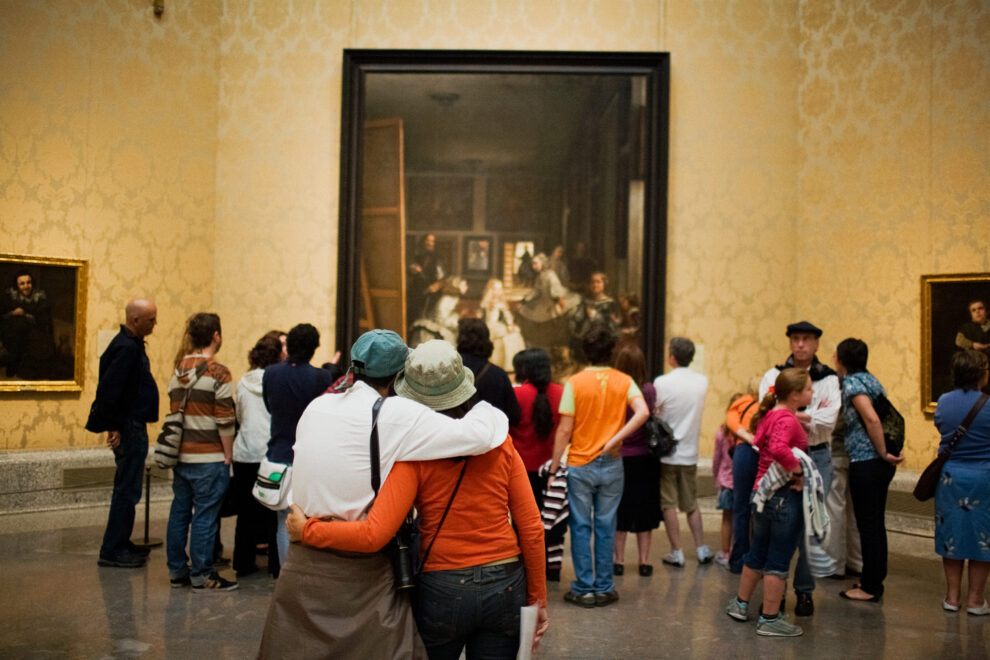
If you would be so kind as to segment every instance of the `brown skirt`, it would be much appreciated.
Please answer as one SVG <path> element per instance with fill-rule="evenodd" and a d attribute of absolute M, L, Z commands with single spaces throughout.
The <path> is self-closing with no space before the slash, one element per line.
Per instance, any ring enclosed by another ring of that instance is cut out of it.
<path fill-rule="evenodd" d="M 258 658 L 398 658 L 407 659 L 426 658 L 426 652 L 416 628 L 408 597 L 394 592 L 391 563 L 385 554 L 352 554 L 313 549 L 297 544 L 291 544 L 286 562 L 282 567 L 269 608 Z"/>

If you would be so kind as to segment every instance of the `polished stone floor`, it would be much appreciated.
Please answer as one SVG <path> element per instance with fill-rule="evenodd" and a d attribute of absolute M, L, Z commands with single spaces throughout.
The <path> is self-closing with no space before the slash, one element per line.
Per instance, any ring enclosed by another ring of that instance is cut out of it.
<path fill-rule="evenodd" d="M 755 635 L 755 623 L 738 623 L 728 618 L 722 609 L 736 589 L 737 578 L 715 565 L 699 566 L 690 559 L 683 570 L 662 566 L 658 558 L 668 550 L 662 529 L 658 531 L 652 554 L 657 570 L 652 578 L 626 575 L 615 579 L 621 600 L 608 608 L 581 609 L 561 601 L 567 582 L 551 585 L 549 612 L 552 626 L 537 657 L 544 658 L 856 658 L 985 658 L 990 640 L 990 618 L 944 613 L 939 605 L 944 593 L 941 566 L 931 551 L 932 540 L 892 533 L 890 571 L 884 604 L 848 603 L 837 596 L 846 583 L 822 580 L 815 595 L 816 615 L 798 621 L 806 635 L 795 639 L 762 638 Z M 263 572 L 242 580 L 240 590 L 218 594 L 193 594 L 189 589 L 169 589 L 163 548 L 153 549 L 148 566 L 140 569 L 100 568 L 96 563 L 105 510 L 89 509 L 70 512 L 0 516 L 0 590 L 5 608 L 0 618 L 0 658 L 251 658 L 256 651 L 273 583 Z M 151 535 L 164 536 L 166 512 L 162 503 L 154 505 L 150 519 Z M 704 520 L 710 543 L 715 542 L 716 518 L 708 512 Z M 229 550 L 232 542 L 233 525 L 226 521 L 222 534 Z M 630 543 L 626 565 L 635 573 L 635 553 Z M 570 564 L 565 564 L 565 579 L 571 577 Z"/>

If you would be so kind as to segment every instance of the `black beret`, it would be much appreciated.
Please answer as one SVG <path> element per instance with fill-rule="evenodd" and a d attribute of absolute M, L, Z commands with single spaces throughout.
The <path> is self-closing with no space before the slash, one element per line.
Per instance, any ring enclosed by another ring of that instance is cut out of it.
<path fill-rule="evenodd" d="M 787 326 L 786 335 L 789 337 L 794 334 L 799 333 L 813 334 L 816 338 L 820 338 L 823 333 L 821 329 L 806 321 L 801 321 L 796 323 L 793 323 Z"/>

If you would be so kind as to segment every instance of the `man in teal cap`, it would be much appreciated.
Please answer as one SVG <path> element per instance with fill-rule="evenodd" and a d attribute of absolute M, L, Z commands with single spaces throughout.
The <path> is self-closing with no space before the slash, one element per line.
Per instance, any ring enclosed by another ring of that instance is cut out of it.
<path fill-rule="evenodd" d="M 485 402 L 478 403 L 463 419 L 453 420 L 409 399 L 388 396 L 392 382 L 405 365 L 409 349 L 395 332 L 377 329 L 362 334 L 353 345 L 350 356 L 354 384 L 341 393 L 327 393 L 313 400 L 301 417 L 296 430 L 292 499 L 309 517 L 357 520 L 364 518 L 375 496 L 371 483 L 370 440 L 373 408 L 378 399 L 388 397 L 381 405 L 377 419 L 382 483 L 396 461 L 428 460 L 482 454 L 499 445 L 508 437 L 508 421 L 503 413 Z M 293 544 L 279 579 L 268 614 L 260 652 L 262 658 L 281 656 L 286 648 L 306 648 L 317 644 L 321 655 L 360 658 L 368 657 L 425 656 L 407 599 L 394 591 L 391 564 L 386 554 L 354 556 Z"/>

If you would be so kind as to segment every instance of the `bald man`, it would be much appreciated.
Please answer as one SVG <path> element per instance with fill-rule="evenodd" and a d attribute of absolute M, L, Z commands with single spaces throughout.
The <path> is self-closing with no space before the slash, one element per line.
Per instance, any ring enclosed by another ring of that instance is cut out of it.
<path fill-rule="evenodd" d="M 115 453 L 116 471 L 108 520 L 98 562 L 100 566 L 128 568 L 138 568 L 145 565 L 149 549 L 136 546 L 131 542 L 136 507 L 141 497 L 142 475 L 148 448 L 147 423 L 158 421 L 159 391 L 150 371 L 150 364 L 146 354 L 144 338 L 151 334 L 157 322 L 157 308 L 152 301 L 134 298 L 125 308 L 125 323 L 100 357 L 98 387 L 85 429 L 97 433 L 106 432 L 106 445 Z"/>

